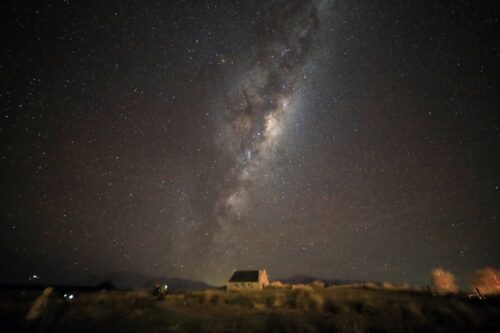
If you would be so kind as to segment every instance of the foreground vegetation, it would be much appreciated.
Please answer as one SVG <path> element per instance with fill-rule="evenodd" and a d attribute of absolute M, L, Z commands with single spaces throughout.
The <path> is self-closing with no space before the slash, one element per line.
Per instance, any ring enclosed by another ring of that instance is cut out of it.
<path fill-rule="evenodd" d="M 0 332 L 48 331 L 53 332 L 224 332 L 453 332 L 457 331 L 476 332 L 500 332 L 500 303 L 494 298 L 473 301 L 457 296 L 435 296 L 421 291 L 360 288 L 309 288 L 287 289 L 270 289 L 259 292 L 228 292 L 211 290 L 167 295 L 164 300 L 158 301 L 145 291 L 95 293 L 78 295 L 73 301 L 67 302 L 54 295 L 50 298 L 46 311 L 38 320 L 27 322 L 25 317 L 36 295 L 3 296 L 0 302 Z"/>

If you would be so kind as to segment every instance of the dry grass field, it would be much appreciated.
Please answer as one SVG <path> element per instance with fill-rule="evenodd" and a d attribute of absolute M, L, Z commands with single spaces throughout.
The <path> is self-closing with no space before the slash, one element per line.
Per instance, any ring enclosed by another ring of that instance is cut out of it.
<path fill-rule="evenodd" d="M 2 295 L 0 302 L 0 332 L 224 332 L 458 332 L 500 332 L 500 305 L 497 299 L 471 301 L 457 296 L 434 296 L 426 292 L 354 287 L 318 288 L 305 287 L 294 290 L 286 289 L 270 289 L 259 292 L 230 292 L 210 290 L 167 295 L 163 300 L 157 301 L 146 291 L 120 291 L 77 295 L 73 301 L 67 303 L 55 295 L 51 296 L 47 309 L 38 320 L 27 322 L 24 318 L 37 295 Z"/>

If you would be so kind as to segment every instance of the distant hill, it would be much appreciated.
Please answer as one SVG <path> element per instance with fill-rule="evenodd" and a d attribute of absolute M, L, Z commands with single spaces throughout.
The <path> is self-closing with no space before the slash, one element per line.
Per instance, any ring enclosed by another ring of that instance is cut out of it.
<path fill-rule="evenodd" d="M 69 286 L 73 287 L 78 285 L 78 288 L 95 287 L 105 282 L 110 282 L 119 289 L 152 289 L 156 283 L 167 284 L 170 291 L 215 289 L 216 288 L 202 281 L 180 278 L 156 276 L 150 276 L 134 272 L 121 271 L 111 273 L 106 275 L 70 273 L 72 274 L 48 275 L 44 274 L 39 277 L 33 278 L 32 275 L 25 274 L 13 274 L 10 276 L 0 276 L 0 286 L 7 288 L 10 286 L 21 286 L 24 288 L 31 285 L 35 288 L 41 288 L 48 285 L 62 287 Z"/>
<path fill-rule="evenodd" d="M 275 279 L 276 281 L 280 281 L 284 283 L 291 284 L 307 284 L 311 283 L 315 281 L 319 281 L 323 282 L 326 286 L 337 285 L 349 284 L 354 283 L 362 283 L 365 281 L 355 280 L 340 279 L 324 278 L 305 275 L 293 275 L 293 276 L 286 278 L 279 279 Z"/>
<path fill-rule="evenodd" d="M 110 280 L 120 289 L 151 289 L 156 283 L 167 284 L 169 291 L 214 289 L 215 287 L 208 284 L 202 281 L 181 278 L 169 277 L 149 276 L 133 272 L 115 272 L 106 277 L 106 278 Z"/>

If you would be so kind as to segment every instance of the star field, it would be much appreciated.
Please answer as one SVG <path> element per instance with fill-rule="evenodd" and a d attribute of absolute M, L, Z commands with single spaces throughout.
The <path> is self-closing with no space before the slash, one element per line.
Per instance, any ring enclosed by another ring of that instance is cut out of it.
<path fill-rule="evenodd" d="M 499 10 L 493 2 L 327 1 L 106 1 L 54 1 L 32 4 L 21 1 L 1 2 L 0 162 L 1 168 L 0 212 L 0 277 L 40 275 L 59 280 L 76 280 L 125 270 L 148 275 L 195 278 L 216 284 L 223 283 L 234 269 L 266 268 L 272 278 L 303 274 L 326 277 L 425 284 L 432 268 L 441 266 L 455 273 L 462 284 L 477 267 L 500 266 L 497 250 L 500 233 L 500 129 L 498 87 L 500 50 L 495 41 L 499 31 Z"/>

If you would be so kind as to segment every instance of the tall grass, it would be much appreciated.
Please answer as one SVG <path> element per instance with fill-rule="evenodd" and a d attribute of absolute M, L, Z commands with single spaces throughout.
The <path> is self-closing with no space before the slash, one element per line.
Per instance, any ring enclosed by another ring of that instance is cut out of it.
<path fill-rule="evenodd" d="M 126 317 L 131 315 L 135 316 L 144 312 L 144 310 L 151 309 L 155 304 L 155 300 L 151 294 L 145 291 L 131 291 L 129 292 L 104 292 L 96 294 L 87 294 L 79 295 L 75 300 L 68 308 L 68 316 L 78 316 L 79 318 L 98 319 L 106 318 L 111 316 Z"/>
<path fill-rule="evenodd" d="M 500 308 L 477 306 L 458 297 L 436 297 L 426 293 L 415 293 L 397 290 L 398 286 L 377 284 L 377 288 L 328 288 L 268 289 L 263 291 L 243 292 L 228 292 L 213 290 L 171 294 L 161 301 L 157 301 L 147 292 L 113 292 L 82 295 L 68 305 L 61 320 L 61 331 L 76 331 L 71 329 L 74 323 L 91 323 L 95 325 L 106 322 L 108 328 L 119 323 L 124 323 L 120 328 L 128 332 L 262 332 L 266 331 L 283 332 L 431 332 L 454 331 L 498 331 L 499 325 L 495 320 L 500 314 Z M 135 323 L 139 326 L 129 326 L 129 323 Z M 115 331 L 111 329 L 102 332 Z"/>
<path fill-rule="evenodd" d="M 289 300 L 289 304 L 291 308 L 293 308 L 308 311 L 322 311 L 324 304 L 324 300 L 322 296 L 316 293 L 311 290 L 305 289 L 299 289 L 293 291 L 290 295 Z"/>

